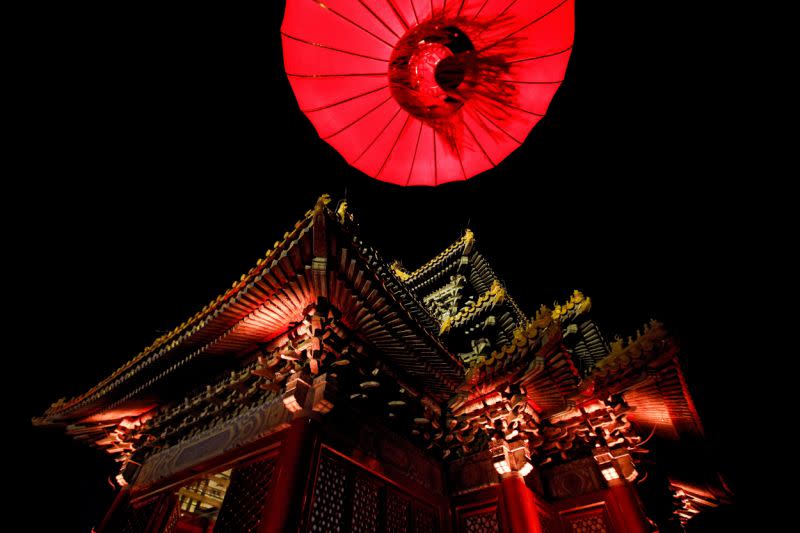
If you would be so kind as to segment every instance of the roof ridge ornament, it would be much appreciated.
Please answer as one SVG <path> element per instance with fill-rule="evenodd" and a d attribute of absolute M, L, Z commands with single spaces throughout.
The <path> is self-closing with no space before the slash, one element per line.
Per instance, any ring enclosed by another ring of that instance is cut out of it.
<path fill-rule="evenodd" d="M 406 281 L 411 275 L 402 265 L 399 260 L 395 260 L 390 264 L 390 268 L 397 278 L 401 281 Z"/>
<path fill-rule="evenodd" d="M 553 320 L 558 320 L 562 321 L 574 319 L 578 316 L 587 312 L 591 309 L 591 299 L 587 297 L 580 291 L 575 289 L 568 300 L 562 304 L 555 303 L 552 313 Z"/>

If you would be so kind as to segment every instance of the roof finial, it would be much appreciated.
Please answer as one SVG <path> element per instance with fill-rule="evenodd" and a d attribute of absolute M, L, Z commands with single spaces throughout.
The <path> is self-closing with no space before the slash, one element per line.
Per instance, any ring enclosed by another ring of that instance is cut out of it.
<path fill-rule="evenodd" d="M 407 280 L 410 276 L 408 272 L 402 265 L 398 260 L 395 260 L 391 263 L 390 267 L 393 272 L 397 278 L 403 281 Z"/>
<path fill-rule="evenodd" d="M 321 209 L 327 205 L 331 200 L 331 196 L 327 193 L 323 193 L 317 200 L 316 204 L 315 205 L 315 209 Z"/>
<path fill-rule="evenodd" d="M 348 204 L 346 198 L 340 201 L 336 210 L 337 217 L 340 223 L 344 224 L 348 220 L 352 220 L 352 214 L 348 210 Z"/>

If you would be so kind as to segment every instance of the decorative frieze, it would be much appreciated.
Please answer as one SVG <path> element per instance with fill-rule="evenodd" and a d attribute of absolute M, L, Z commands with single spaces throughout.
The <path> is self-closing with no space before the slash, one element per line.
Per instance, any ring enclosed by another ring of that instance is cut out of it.
<path fill-rule="evenodd" d="M 280 398 L 274 396 L 270 401 L 253 407 L 233 418 L 225 421 L 179 444 L 154 453 L 144 462 L 134 483 L 133 491 L 141 491 L 163 479 L 238 448 L 246 445 L 287 427 L 291 419 L 291 412 L 286 409 Z"/>

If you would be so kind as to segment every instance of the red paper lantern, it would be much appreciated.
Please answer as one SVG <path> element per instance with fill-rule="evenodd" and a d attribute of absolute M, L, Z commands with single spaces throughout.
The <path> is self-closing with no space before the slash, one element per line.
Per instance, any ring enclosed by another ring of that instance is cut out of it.
<path fill-rule="evenodd" d="M 282 35 L 286 72 L 301 109 L 312 122 L 321 138 L 331 144 L 350 164 L 377 179 L 401 185 L 435 185 L 469 178 L 498 164 L 523 142 L 531 130 L 545 113 L 564 76 L 574 39 L 574 0 L 287 0 Z"/>

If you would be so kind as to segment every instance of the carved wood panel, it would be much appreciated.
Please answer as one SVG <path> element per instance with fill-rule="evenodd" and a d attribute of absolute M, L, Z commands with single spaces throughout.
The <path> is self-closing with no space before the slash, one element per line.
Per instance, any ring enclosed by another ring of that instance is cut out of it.
<path fill-rule="evenodd" d="M 158 452 L 145 461 L 133 487 L 134 492 L 140 493 L 149 489 L 165 478 L 264 437 L 288 426 L 289 414 L 280 398 L 273 398 L 264 405 L 260 405 L 250 408 L 232 419 L 220 421 L 219 425 L 202 432 L 174 446 Z"/>
<path fill-rule="evenodd" d="M 425 454 L 405 439 L 384 428 L 378 429 L 368 426 L 363 426 L 358 434 L 357 448 L 366 455 L 377 459 L 383 474 L 392 479 L 400 476 L 420 484 L 427 489 L 437 494 L 444 494 L 444 487 L 441 468 L 438 462 Z"/>
<path fill-rule="evenodd" d="M 320 457 L 311 509 L 310 524 L 310 530 L 314 532 L 339 532 L 343 530 L 344 520 L 344 503 L 346 487 L 349 473 L 344 462 L 328 454 L 322 454 Z"/>
<path fill-rule="evenodd" d="M 606 487 L 599 472 L 596 464 L 592 458 L 584 458 L 547 469 L 544 473 L 545 485 L 550 496 L 555 499 L 563 499 L 578 496 L 599 490 Z"/>
<path fill-rule="evenodd" d="M 379 506 L 380 492 L 380 485 L 364 475 L 360 475 L 356 477 L 354 488 L 352 517 L 351 524 L 351 530 L 355 533 L 377 533 L 379 524 L 377 510 Z"/>
<path fill-rule="evenodd" d="M 464 493 L 480 488 L 486 487 L 497 484 L 497 473 L 492 464 L 491 455 L 488 450 L 485 450 L 474 454 L 451 461 L 448 465 L 448 476 L 452 493 L 456 495 Z"/>
<path fill-rule="evenodd" d="M 391 483 L 323 447 L 318 463 L 308 520 L 307 532 L 332 532 L 351 531 L 357 533 L 435 533 L 440 531 L 439 515 L 435 507 L 401 491 Z"/>
<path fill-rule="evenodd" d="M 465 516 L 462 520 L 460 530 L 464 533 L 498 533 L 500 529 L 496 508 L 492 508 Z"/>
<path fill-rule="evenodd" d="M 607 511 L 603 503 L 589 508 L 573 511 L 561 512 L 561 519 L 564 533 L 613 533 L 614 531 L 611 525 Z"/>
<path fill-rule="evenodd" d="M 409 503 L 408 499 L 401 494 L 393 490 L 389 490 L 386 499 L 386 531 L 395 531 L 399 533 L 406 533 L 408 530 L 408 521 Z"/>
<path fill-rule="evenodd" d="M 274 470 L 274 459 L 270 457 L 241 467 L 234 468 L 231 474 L 230 484 L 226 492 L 214 530 L 215 533 L 255 532 L 260 524 L 268 496 L 268 490 Z"/>
<path fill-rule="evenodd" d="M 415 533 L 432 533 L 438 530 L 437 523 L 438 521 L 435 512 L 432 508 L 421 506 L 414 506 L 413 511 L 413 521 Z"/>

